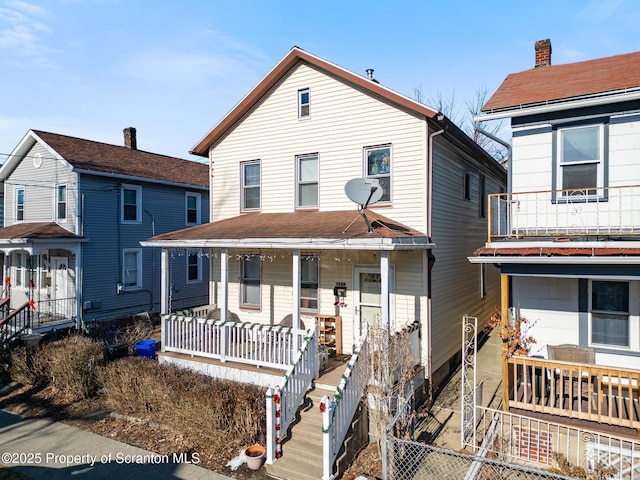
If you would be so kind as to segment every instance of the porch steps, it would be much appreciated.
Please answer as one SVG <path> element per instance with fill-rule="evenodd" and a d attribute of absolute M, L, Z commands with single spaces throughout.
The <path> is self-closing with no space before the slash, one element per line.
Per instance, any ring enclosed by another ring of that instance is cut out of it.
<path fill-rule="evenodd" d="M 306 400 L 299 409 L 290 431 L 290 435 L 282 444 L 282 456 L 272 465 L 267 465 L 267 472 L 270 477 L 285 480 L 318 480 L 322 478 L 322 414 L 319 410 L 320 399 L 325 395 L 331 396 L 335 393 L 335 389 L 331 390 L 320 389 L 316 384 L 316 388 L 307 391 Z"/>

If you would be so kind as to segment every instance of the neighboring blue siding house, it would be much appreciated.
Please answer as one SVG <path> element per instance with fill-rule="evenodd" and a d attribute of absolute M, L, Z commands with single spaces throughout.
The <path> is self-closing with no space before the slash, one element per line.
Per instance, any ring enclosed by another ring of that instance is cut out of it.
<path fill-rule="evenodd" d="M 209 222 L 208 165 L 201 163 L 137 150 L 136 130 L 127 127 L 124 131 L 124 147 L 34 130 L 28 132 L 0 169 L 0 179 L 5 185 L 4 228 L 0 228 L 0 249 L 4 254 L 2 305 L 6 313 L 23 310 L 29 313 L 21 325 L 29 331 L 44 331 L 53 326 L 71 325 L 80 326 L 81 322 L 122 317 L 142 312 L 158 312 L 160 307 L 160 249 L 141 247 L 140 242 L 158 234 Z M 209 263 L 200 250 L 172 251 L 169 266 L 171 303 L 175 310 L 208 303 Z"/>

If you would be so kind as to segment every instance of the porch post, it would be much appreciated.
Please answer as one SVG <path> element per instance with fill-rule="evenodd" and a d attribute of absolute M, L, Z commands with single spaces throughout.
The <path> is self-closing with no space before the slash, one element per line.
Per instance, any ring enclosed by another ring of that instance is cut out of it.
<path fill-rule="evenodd" d="M 508 344 L 503 342 L 502 349 L 502 398 L 503 410 L 508 411 L 509 409 L 509 386 L 510 382 L 507 355 Z M 502 326 L 503 333 L 508 325 L 509 295 L 509 276 L 501 273 L 501 314 Z"/>
<path fill-rule="evenodd" d="M 220 279 L 222 290 L 220 297 L 220 317 L 222 332 L 220 349 L 221 356 L 220 360 L 224 363 L 226 360 L 226 356 L 228 337 L 226 323 L 227 322 L 228 302 L 228 248 L 221 248 L 220 267 Z"/>
<path fill-rule="evenodd" d="M 392 328 L 390 314 L 390 287 L 389 283 L 390 275 L 390 264 L 389 251 L 383 250 L 380 256 L 381 287 L 381 305 L 382 325 L 387 325 L 388 329 L 388 334 L 392 335 Z M 393 325 L 395 331 L 395 324 L 394 326 Z"/>
<path fill-rule="evenodd" d="M 84 274 L 83 269 L 79 267 L 83 265 L 82 254 L 82 244 L 76 244 L 75 249 L 76 266 L 75 268 L 76 272 L 75 287 L 74 295 L 75 294 L 76 329 L 80 328 L 84 313 L 83 308 L 83 301 L 82 294 L 83 290 L 82 286 Z M 38 283 L 40 288 L 43 286 L 39 284 L 42 278 L 41 273 L 42 266 L 41 263 L 41 254 L 39 257 L 39 267 L 38 272 L 39 276 Z"/>
<path fill-rule="evenodd" d="M 169 274 L 169 252 L 167 248 L 162 248 L 161 253 L 161 278 L 160 282 L 161 292 L 161 314 L 166 314 L 170 313 L 169 294 L 170 285 Z"/>
<path fill-rule="evenodd" d="M 292 278 L 293 295 L 292 316 L 293 338 L 293 353 L 294 357 L 297 353 L 299 348 L 299 335 L 298 335 L 300 327 L 300 284 L 301 280 L 300 265 L 300 249 L 293 249 L 293 261 L 292 269 L 293 273 Z M 296 358 L 291 359 L 292 361 Z"/>

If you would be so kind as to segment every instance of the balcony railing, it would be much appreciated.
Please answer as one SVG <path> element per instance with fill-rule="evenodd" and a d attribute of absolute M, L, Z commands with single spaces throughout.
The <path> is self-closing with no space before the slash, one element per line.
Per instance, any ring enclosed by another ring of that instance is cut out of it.
<path fill-rule="evenodd" d="M 640 405 L 639 400 L 640 378 L 640 370 L 623 369 L 604 366 L 557 361 L 520 356 L 514 356 L 507 359 L 508 367 L 508 377 L 505 382 L 507 389 L 505 393 L 509 407 L 518 409 L 598 422 L 636 429 L 640 429 Z"/>
<path fill-rule="evenodd" d="M 488 226 L 488 241 L 503 239 L 534 237 L 599 236 L 619 236 L 640 235 L 640 185 L 598 188 L 580 190 L 557 190 L 493 194 L 489 195 Z"/>

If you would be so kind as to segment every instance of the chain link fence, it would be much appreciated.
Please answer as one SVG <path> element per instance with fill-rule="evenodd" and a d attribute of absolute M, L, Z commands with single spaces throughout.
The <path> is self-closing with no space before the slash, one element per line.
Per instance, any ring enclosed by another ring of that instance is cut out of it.
<path fill-rule="evenodd" d="M 383 441 L 383 480 L 495 480 L 499 479 L 522 480 L 564 479 L 569 480 L 573 478 L 538 469 L 479 455 L 473 455 L 446 449 L 424 443 L 405 439 L 412 438 L 415 431 L 415 416 L 412 406 L 412 397 L 402 403 L 389 427 L 386 431 Z"/>

